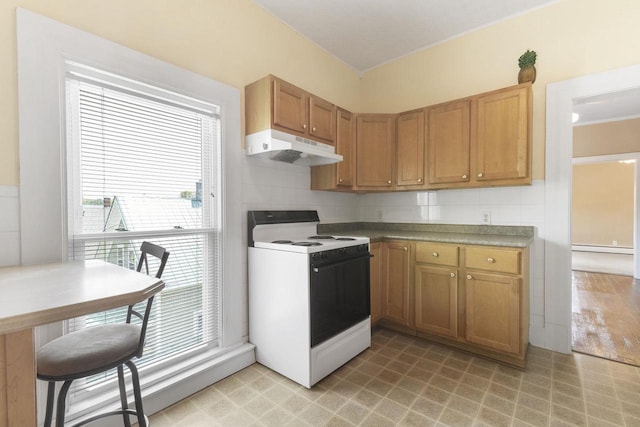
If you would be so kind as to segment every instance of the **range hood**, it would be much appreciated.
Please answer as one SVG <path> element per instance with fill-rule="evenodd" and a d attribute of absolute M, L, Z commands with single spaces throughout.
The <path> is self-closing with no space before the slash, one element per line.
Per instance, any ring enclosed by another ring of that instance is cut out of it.
<path fill-rule="evenodd" d="M 333 146 L 272 129 L 268 129 L 263 131 L 251 134 L 246 136 L 246 145 L 247 155 L 258 155 L 265 156 L 273 160 L 296 164 L 312 166 L 324 165 L 339 162 L 343 160 L 343 156 L 336 154 Z"/>

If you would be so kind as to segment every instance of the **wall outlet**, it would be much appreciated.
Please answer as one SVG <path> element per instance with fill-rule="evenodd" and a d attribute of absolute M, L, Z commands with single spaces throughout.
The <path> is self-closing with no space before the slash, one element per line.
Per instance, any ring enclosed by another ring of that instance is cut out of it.
<path fill-rule="evenodd" d="M 618 246 L 618 242 L 617 240 L 613 240 L 612 245 L 614 246 Z"/>
<path fill-rule="evenodd" d="M 491 223 L 491 212 L 489 211 L 482 211 L 481 214 L 481 223 L 483 224 L 490 225 Z"/>

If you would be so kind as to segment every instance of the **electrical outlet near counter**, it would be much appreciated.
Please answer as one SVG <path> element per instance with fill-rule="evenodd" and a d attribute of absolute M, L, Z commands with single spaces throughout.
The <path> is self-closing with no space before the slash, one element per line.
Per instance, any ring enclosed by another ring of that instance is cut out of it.
<path fill-rule="evenodd" d="M 483 211 L 482 210 L 480 219 L 482 224 L 490 225 L 491 223 L 491 212 L 489 211 Z"/>

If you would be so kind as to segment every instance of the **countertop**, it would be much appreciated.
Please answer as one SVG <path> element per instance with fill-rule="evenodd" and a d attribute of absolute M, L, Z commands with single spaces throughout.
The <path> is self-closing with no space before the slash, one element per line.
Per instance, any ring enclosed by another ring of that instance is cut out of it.
<path fill-rule="evenodd" d="M 481 245 L 511 247 L 529 247 L 534 240 L 534 226 L 502 226 L 480 225 L 436 224 L 407 223 L 367 222 L 346 222 L 344 223 L 324 223 L 318 225 L 318 234 L 348 235 L 369 237 L 372 242 L 388 239 L 394 239 L 451 243 Z"/>
<path fill-rule="evenodd" d="M 0 335 L 44 324 L 71 318 L 112 308 L 129 305 L 145 299 L 163 289 L 164 283 L 159 279 L 98 260 L 87 260 L 28 266 L 6 267 L 0 269 Z"/>

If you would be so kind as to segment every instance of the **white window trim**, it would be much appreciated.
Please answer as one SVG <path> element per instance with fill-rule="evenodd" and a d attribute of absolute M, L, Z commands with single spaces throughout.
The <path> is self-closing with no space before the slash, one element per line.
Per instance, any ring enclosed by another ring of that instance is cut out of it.
<path fill-rule="evenodd" d="M 222 143 L 221 148 L 222 164 L 221 171 L 222 193 L 217 198 L 222 205 L 222 248 L 223 252 L 221 350 L 196 366 L 184 367 L 160 387 L 145 391 L 145 412 L 152 413 L 254 362 L 255 354 L 244 333 L 246 322 L 245 296 L 242 269 L 245 252 L 242 244 L 240 95 L 239 90 L 26 10 L 17 8 L 17 44 L 18 56 L 21 264 L 35 264 L 65 260 L 67 228 L 65 202 L 66 174 L 65 170 L 64 81 L 66 61 L 75 61 L 221 106 Z M 36 345 L 40 345 L 61 333 L 60 323 L 36 330 Z M 39 407 L 44 401 L 44 392 L 38 390 Z"/>

